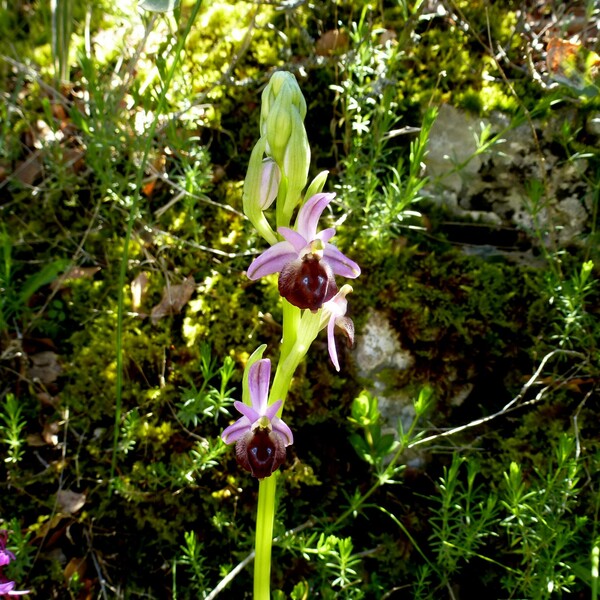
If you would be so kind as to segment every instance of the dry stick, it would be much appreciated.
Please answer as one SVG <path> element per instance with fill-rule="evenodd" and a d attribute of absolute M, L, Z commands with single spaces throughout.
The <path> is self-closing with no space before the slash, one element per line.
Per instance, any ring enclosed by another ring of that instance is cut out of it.
<path fill-rule="evenodd" d="M 173 235 L 173 234 L 155 227 L 147 226 L 146 229 L 153 233 L 169 237 L 176 240 L 183 245 L 193 248 L 225 258 L 232 258 L 230 259 L 241 257 L 252 256 L 256 255 L 259 251 L 245 251 L 236 253 L 234 252 L 226 252 L 215 248 L 211 248 L 198 243 L 183 239 Z"/>
<path fill-rule="evenodd" d="M 546 386 L 532 399 L 518 406 L 514 405 L 521 400 L 530 387 L 535 383 L 546 364 L 554 355 L 559 354 L 585 359 L 584 355 L 578 352 L 560 349 L 556 349 L 545 355 L 537 369 L 528 381 L 524 385 L 518 395 L 497 412 L 493 414 L 441 433 L 435 434 L 415 441 L 406 447 L 411 448 L 442 438 L 447 437 L 488 422 L 513 410 L 536 403 L 543 397 L 545 393 L 551 386 Z"/>
<path fill-rule="evenodd" d="M 576 441 L 576 451 L 575 455 L 576 459 L 580 459 L 581 449 L 581 445 L 579 425 L 578 421 L 581 411 L 587 402 L 587 401 L 597 389 L 594 386 L 585 396 L 578 406 L 575 413 L 572 418 L 575 439 Z M 588 471 L 588 482 L 592 479 Z"/>
<path fill-rule="evenodd" d="M 50 95 L 59 100 L 67 106 L 71 106 L 72 102 L 64 95 L 53 86 L 43 81 L 38 72 L 33 68 L 6 55 L 0 55 L 0 59 L 5 61 L 14 67 L 19 71 L 29 76 L 43 89 Z"/>
<path fill-rule="evenodd" d="M 214 600 L 219 593 L 224 590 L 229 583 L 255 558 L 255 552 L 254 550 L 249 553 L 247 557 L 242 561 L 224 577 L 206 598 L 205 600 Z M 273 542 L 278 543 L 286 538 L 294 535 L 307 528 L 314 526 L 315 523 L 313 519 L 309 519 L 304 523 L 293 529 L 287 531 L 281 536 L 274 538 Z"/>
<path fill-rule="evenodd" d="M 91 555 L 101 588 L 101 593 L 104 600 L 108 600 L 108 597 L 106 589 L 108 586 L 106 578 L 104 574 L 97 558 L 96 553 L 93 548 L 93 543 L 90 535 L 89 530 L 85 530 L 84 534 L 88 545 L 88 551 Z M 114 592 L 116 590 L 110 589 Z"/>
<path fill-rule="evenodd" d="M 529 126 L 539 161 L 540 175 L 545 193 L 544 200 L 544 206 L 548 211 L 548 215 L 555 215 L 555 210 L 551 204 L 549 194 L 550 190 L 550 186 L 547 173 L 546 160 L 541 148 L 539 138 L 536 132 L 531 113 L 524 104 L 509 80 L 494 50 L 489 18 L 489 13 L 486 6 L 486 15 L 487 35 L 488 39 L 487 44 L 477 32 L 475 28 L 471 27 L 470 29 L 477 40 L 493 60 L 498 70 L 503 81 L 513 96 L 517 104 L 522 111 Z M 460 17 L 464 23 L 468 23 L 467 19 L 455 0 L 449 0 L 452 7 Z M 555 254 L 557 250 L 556 248 L 557 242 L 556 237 L 553 232 L 548 232 L 549 245 Z M 562 275 L 561 265 L 560 262 L 549 263 L 551 269 L 556 269 L 556 274 Z M 534 219 L 534 226 L 537 232 L 543 236 L 543 232 L 536 219 Z M 499 54 L 506 56 L 502 49 Z M 542 250 L 546 249 L 542 243 Z"/>
<path fill-rule="evenodd" d="M 246 219 L 245 215 L 229 205 L 212 200 L 207 196 L 203 194 L 194 194 L 190 192 L 170 179 L 167 174 L 157 172 L 153 167 L 152 167 L 155 172 L 155 176 L 170 187 L 177 191 L 179 193 L 165 205 L 157 209 L 154 213 L 157 218 L 162 216 L 169 208 L 185 196 L 190 197 L 210 205 L 220 208 L 222 208 L 236 215 Z"/>

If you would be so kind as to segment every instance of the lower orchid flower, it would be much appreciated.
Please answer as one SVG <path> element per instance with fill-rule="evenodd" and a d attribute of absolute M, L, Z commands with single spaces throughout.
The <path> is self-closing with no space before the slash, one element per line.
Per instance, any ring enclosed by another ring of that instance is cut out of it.
<path fill-rule="evenodd" d="M 303 309 L 318 310 L 323 304 L 334 297 L 338 290 L 334 275 L 352 278 L 360 276 L 360 267 L 329 242 L 335 234 L 335 228 L 330 228 L 317 232 L 318 221 L 323 211 L 336 195 L 332 193 L 319 193 L 309 198 L 299 211 L 295 230 L 285 227 L 278 227 L 278 233 L 285 239 L 270 247 L 253 261 L 247 271 L 248 277 L 253 280 L 274 273 L 280 273 L 278 283 L 280 294 L 296 307 Z"/>
<path fill-rule="evenodd" d="M 268 405 L 268 398 L 271 364 L 269 359 L 262 359 L 250 366 L 248 376 L 248 388 L 252 406 L 236 401 L 233 405 L 243 416 L 224 430 L 221 437 L 226 444 L 236 442 L 236 459 L 241 466 L 255 477 L 262 479 L 269 476 L 284 462 L 286 455 L 285 448 L 293 443 L 293 434 L 289 427 L 276 414 L 282 406 L 282 399 Z"/>
<path fill-rule="evenodd" d="M 2 567 L 6 566 L 13 560 L 15 560 L 15 555 L 10 551 L 6 549 L 6 547 L 8 536 L 6 530 L 0 530 L 0 597 L 29 594 L 29 590 L 15 590 L 16 583 L 7 579 L 2 572 Z"/>

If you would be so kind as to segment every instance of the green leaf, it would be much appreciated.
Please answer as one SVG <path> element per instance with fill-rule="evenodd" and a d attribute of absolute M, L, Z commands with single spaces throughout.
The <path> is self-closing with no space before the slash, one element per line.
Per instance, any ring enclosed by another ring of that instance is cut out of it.
<path fill-rule="evenodd" d="M 152 12 L 166 12 L 174 10 L 179 4 L 179 0 L 143 0 L 139 5 L 142 9 Z"/>
<path fill-rule="evenodd" d="M 27 302 L 36 291 L 42 287 L 54 281 L 60 272 L 64 270 L 68 266 L 70 261 L 67 259 L 58 259 L 46 265 L 36 273 L 31 276 L 24 282 L 20 295 L 20 300 L 22 304 L 26 304 Z"/>

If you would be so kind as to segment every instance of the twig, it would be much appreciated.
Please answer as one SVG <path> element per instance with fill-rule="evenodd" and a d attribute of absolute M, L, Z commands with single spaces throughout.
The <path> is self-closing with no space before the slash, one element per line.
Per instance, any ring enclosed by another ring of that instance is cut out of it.
<path fill-rule="evenodd" d="M 560 349 L 556 349 L 544 356 L 537 369 L 528 381 L 524 385 L 518 395 L 515 397 L 499 411 L 493 414 L 470 422 L 464 425 L 443 432 L 419 439 L 409 444 L 406 448 L 413 448 L 438 439 L 451 436 L 466 430 L 480 425 L 486 423 L 506 414 L 511 411 L 537 402 L 543 397 L 545 393 L 551 386 L 546 386 L 532 399 L 518 406 L 514 405 L 521 400 L 530 387 L 536 383 L 540 374 L 549 360 L 554 356 L 558 354 L 563 354 L 574 357 L 585 358 L 581 353 L 574 351 Z"/>
<path fill-rule="evenodd" d="M 255 558 L 255 552 L 254 550 L 225 576 L 206 598 L 205 600 L 214 600 L 219 593 L 224 590 L 229 583 Z M 307 528 L 314 526 L 315 522 L 312 518 L 295 528 L 287 531 L 281 536 L 274 538 L 273 543 L 275 544 Z"/>
<path fill-rule="evenodd" d="M 100 584 L 102 597 L 106 600 L 108 600 L 108 596 L 106 590 L 107 585 L 106 580 L 103 573 L 95 552 L 93 548 L 91 537 L 88 530 L 84 531 L 88 546 L 88 550 L 92 557 L 92 560 L 94 564 L 98 578 Z"/>
<path fill-rule="evenodd" d="M 245 218 L 244 214 L 238 211 L 230 205 L 221 203 L 210 199 L 207 195 L 192 194 L 169 178 L 166 174 L 156 173 L 156 177 L 179 193 L 165 205 L 159 208 L 155 212 L 155 216 L 158 217 L 162 216 L 171 206 L 185 196 L 190 197 L 215 207 L 221 208 L 239 216 Z"/>

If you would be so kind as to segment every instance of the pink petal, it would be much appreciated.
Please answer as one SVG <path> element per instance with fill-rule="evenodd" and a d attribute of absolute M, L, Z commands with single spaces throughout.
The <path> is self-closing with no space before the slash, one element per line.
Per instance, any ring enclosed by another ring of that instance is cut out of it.
<path fill-rule="evenodd" d="M 281 419 L 277 417 L 274 417 L 271 422 L 273 431 L 277 433 L 284 438 L 286 446 L 293 444 L 293 434 L 291 430 L 287 424 Z"/>
<path fill-rule="evenodd" d="M 296 231 L 286 227 L 279 227 L 277 231 L 285 238 L 285 240 L 291 244 L 298 255 L 308 245 L 311 240 L 306 239 Z"/>
<path fill-rule="evenodd" d="M 317 234 L 317 238 L 320 239 L 325 245 L 334 236 L 336 232 L 336 228 L 329 228 L 324 230 L 323 230 Z"/>
<path fill-rule="evenodd" d="M 346 296 L 348 292 L 344 287 L 343 289 L 327 302 L 325 306 L 324 305 L 325 310 L 330 312 L 332 316 L 336 319 L 342 317 L 346 314 L 348 302 Z"/>
<path fill-rule="evenodd" d="M 296 230 L 307 240 L 310 241 L 316 238 L 317 234 L 317 227 L 319 219 L 324 209 L 335 197 L 335 193 L 321 193 L 313 195 L 301 208 L 298 215 Z"/>
<path fill-rule="evenodd" d="M 235 401 L 234 406 L 240 413 L 248 419 L 250 424 L 254 423 L 261 415 L 256 411 L 254 407 L 251 407 L 243 403 L 244 402 Z"/>
<path fill-rule="evenodd" d="M 282 404 L 282 400 L 278 400 L 267 407 L 265 413 L 264 413 L 270 421 L 273 421 Z"/>
<path fill-rule="evenodd" d="M 355 278 L 359 276 L 361 272 L 360 268 L 357 263 L 356 263 L 347 257 L 333 245 L 327 244 L 324 250 L 323 259 L 328 262 L 332 269 L 334 274 L 349 278 Z"/>
<path fill-rule="evenodd" d="M 292 245 L 287 240 L 276 244 L 267 249 L 252 262 L 247 270 L 248 279 L 255 280 L 267 275 L 280 272 L 285 264 L 297 258 L 297 253 Z"/>
<path fill-rule="evenodd" d="M 246 417 L 242 417 L 234 423 L 228 427 L 222 432 L 221 437 L 226 444 L 230 444 L 235 442 L 246 434 L 250 429 L 251 425 L 249 421 Z"/>
<path fill-rule="evenodd" d="M 338 372 L 340 371 L 340 367 L 337 354 L 337 350 L 335 342 L 334 332 L 335 324 L 335 316 L 332 312 L 327 328 L 328 338 L 328 349 L 331 361 Z"/>
<path fill-rule="evenodd" d="M 269 359 L 261 359 L 252 365 L 249 370 L 248 381 L 249 392 L 253 409 L 257 412 L 259 417 L 266 414 L 270 379 L 271 364 Z"/>

